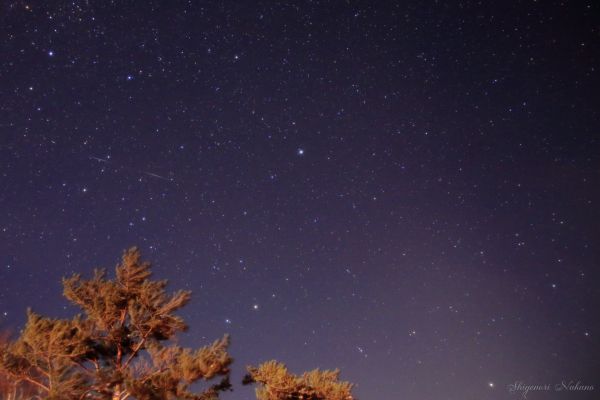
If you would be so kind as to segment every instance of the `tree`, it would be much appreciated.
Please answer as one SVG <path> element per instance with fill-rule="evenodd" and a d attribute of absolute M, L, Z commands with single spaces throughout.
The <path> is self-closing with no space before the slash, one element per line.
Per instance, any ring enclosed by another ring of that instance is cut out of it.
<path fill-rule="evenodd" d="M 353 386 L 350 382 L 339 381 L 339 370 L 323 371 L 316 369 L 298 376 L 289 373 L 285 365 L 274 361 L 268 361 L 256 367 L 248 366 L 248 373 L 244 379 L 244 384 L 257 383 L 261 386 L 256 391 L 257 400 L 354 400 L 351 391 Z"/>
<path fill-rule="evenodd" d="M 7 400 L 30 399 L 36 398 L 39 393 L 34 386 L 24 381 L 15 380 L 12 377 L 0 370 L 0 399 Z M 10 344 L 10 335 L 9 331 L 2 331 L 0 334 L 0 353 Z"/>
<path fill-rule="evenodd" d="M 208 346 L 195 350 L 180 347 L 172 342 L 176 334 L 187 329 L 184 319 L 174 314 L 190 301 L 190 292 L 182 291 L 169 295 L 164 291 L 168 282 L 151 280 L 150 263 L 142 261 L 138 248 L 131 248 L 124 253 L 113 280 L 107 279 L 105 270 L 95 270 L 93 278 L 86 281 L 78 274 L 63 280 L 64 296 L 84 312 L 72 319 L 50 319 L 29 311 L 27 322 L 19 338 L 0 349 L 0 370 L 13 380 L 32 384 L 43 393 L 42 397 L 51 400 L 111 399 L 116 400 L 134 399 L 141 400 L 175 399 L 198 400 L 216 399 L 221 391 L 230 389 L 229 370 L 232 359 L 227 351 L 229 340 L 227 335 Z M 220 381 L 198 393 L 192 392 L 190 386 L 195 382 L 212 380 L 220 377 Z"/>
<path fill-rule="evenodd" d="M 177 333 L 187 330 L 185 322 L 175 313 L 190 301 L 190 291 L 179 291 L 171 295 L 166 294 L 167 281 L 151 280 L 150 263 L 142 261 L 137 247 L 125 251 L 113 279 L 108 279 L 105 270 L 95 270 L 93 278 L 85 280 L 78 274 L 63 280 L 64 296 L 84 312 L 71 319 L 51 319 L 29 311 L 27 322 L 18 339 L 10 342 L 7 335 L 0 335 L 0 395 L 2 399 L 93 400 L 218 400 L 219 392 L 232 389 L 229 380 L 229 368 L 233 360 L 228 353 L 229 337 L 226 335 L 212 344 L 195 350 L 180 347 L 173 342 Z M 285 365 L 271 360 L 256 367 L 249 367 L 244 383 L 258 383 L 256 393 L 258 400 L 353 400 L 351 392 L 353 385 L 338 379 L 339 371 L 314 370 L 298 376 L 289 373 Z M 191 385 L 200 381 L 210 382 L 215 378 L 219 380 L 198 393 L 191 391 Z"/>

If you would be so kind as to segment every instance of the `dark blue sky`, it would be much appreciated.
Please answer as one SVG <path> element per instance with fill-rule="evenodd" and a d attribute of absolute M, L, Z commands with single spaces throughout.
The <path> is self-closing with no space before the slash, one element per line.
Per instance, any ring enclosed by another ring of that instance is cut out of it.
<path fill-rule="evenodd" d="M 295 372 L 317 367 L 342 369 L 342 377 L 358 384 L 356 395 L 362 399 L 507 399 L 510 383 L 553 384 L 569 379 L 600 386 L 595 370 L 600 370 L 599 282 L 600 198 L 599 93 L 600 44 L 599 5 L 593 2 L 349 2 L 18 1 L 2 3 L 0 18 L 0 327 L 18 329 L 24 323 L 26 306 L 55 317 L 72 313 L 61 295 L 60 277 L 116 264 L 123 249 L 138 244 L 160 278 L 169 278 L 172 289 L 191 288 L 195 297 L 182 314 L 192 326 L 183 343 L 197 347 L 230 332 L 236 361 L 234 380 L 240 381 L 244 365 L 277 357 Z M 549 393 L 543 399 L 592 399 L 597 393 Z M 237 387 L 229 400 L 249 399 L 249 390 Z"/>

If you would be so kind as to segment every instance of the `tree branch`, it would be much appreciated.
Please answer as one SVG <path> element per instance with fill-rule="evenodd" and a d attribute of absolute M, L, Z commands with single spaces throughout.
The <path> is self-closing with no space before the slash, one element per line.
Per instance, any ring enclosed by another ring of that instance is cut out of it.
<path fill-rule="evenodd" d="M 27 376 L 22 376 L 24 377 L 20 378 L 35 385 L 43 389 L 48 392 L 50 391 L 49 387 Z"/>
<path fill-rule="evenodd" d="M 143 336 L 142 338 L 128 358 L 122 368 L 123 369 L 127 368 L 127 367 L 145 343 L 146 340 L 150 333 L 151 333 L 152 329 L 149 329 Z"/>
<path fill-rule="evenodd" d="M 87 373 L 93 376 L 94 375 L 93 371 L 92 371 L 88 368 L 82 363 L 78 361 L 71 359 L 70 361 L 81 368 Z"/>
<path fill-rule="evenodd" d="M 165 371 L 169 369 L 166 367 L 164 367 L 148 375 L 141 380 L 142 383 L 144 383 L 148 380 L 152 378 L 152 377 Z"/>

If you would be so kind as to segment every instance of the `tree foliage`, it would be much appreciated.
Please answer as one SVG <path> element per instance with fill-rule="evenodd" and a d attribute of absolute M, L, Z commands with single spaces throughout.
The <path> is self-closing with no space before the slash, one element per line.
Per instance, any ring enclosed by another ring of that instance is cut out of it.
<path fill-rule="evenodd" d="M 166 291 L 167 281 L 151 279 L 150 263 L 142 261 L 137 247 L 125 251 L 112 279 L 108 278 L 105 270 L 95 270 L 92 279 L 84 279 L 78 274 L 63 280 L 64 296 L 83 311 L 72 319 L 53 319 L 28 311 L 26 324 L 19 337 L 11 342 L 6 335 L 0 335 L 0 398 L 9 400 L 28 399 L 70 400 L 217 400 L 220 392 L 232 389 L 229 380 L 229 369 L 233 360 L 228 353 L 229 339 L 227 335 L 207 346 L 197 349 L 182 348 L 175 343 L 176 334 L 187 330 L 186 322 L 175 313 L 190 301 L 190 291 L 179 291 L 169 295 Z M 255 367 L 249 367 L 244 383 L 257 383 L 256 395 L 259 400 L 352 400 L 352 384 L 339 380 L 339 371 L 315 370 L 297 376 L 290 373 L 284 365 L 275 361 L 270 361 Z M 204 390 L 192 391 L 192 384 L 204 382 Z"/>
<path fill-rule="evenodd" d="M 36 398 L 39 392 L 36 387 L 25 381 L 15 379 L 4 371 L 0 369 L 0 399 L 7 400 L 30 399 Z M 0 354 L 10 345 L 10 335 L 9 331 L 2 331 L 0 334 Z"/>
<path fill-rule="evenodd" d="M 244 378 L 244 383 L 258 383 L 260 387 L 256 389 L 257 400 L 354 400 L 351 393 L 353 385 L 349 382 L 339 381 L 339 371 L 320 370 L 316 369 L 298 376 L 289 373 L 285 365 L 274 361 L 268 361 L 256 367 L 248 367 L 248 375 Z"/>
<path fill-rule="evenodd" d="M 48 400 L 102 399 L 123 400 L 127 399 L 150 400 L 167 399 L 206 400 L 218 398 L 219 392 L 229 389 L 229 369 L 232 359 L 227 351 L 230 339 L 226 336 L 205 347 L 195 350 L 180 347 L 172 342 L 176 334 L 187 329 L 184 319 L 174 314 L 190 301 L 190 292 L 180 291 L 170 295 L 165 292 L 167 281 L 151 280 L 150 264 L 142 261 L 138 248 L 131 248 L 124 253 L 113 280 L 108 279 L 105 270 L 96 270 L 93 277 L 87 281 L 78 274 L 63 280 L 65 298 L 82 309 L 83 314 L 71 319 L 50 319 L 29 311 L 27 322 L 19 338 L 0 349 L 0 371 L 15 381 L 23 381 L 35 386 Z M 193 392 L 189 386 L 200 381 L 208 381 L 215 378 L 220 380 L 198 393 Z"/>

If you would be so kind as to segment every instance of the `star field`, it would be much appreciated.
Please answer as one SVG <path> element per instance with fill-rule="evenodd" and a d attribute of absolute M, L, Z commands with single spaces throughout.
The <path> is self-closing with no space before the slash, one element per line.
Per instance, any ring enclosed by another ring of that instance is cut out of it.
<path fill-rule="evenodd" d="M 89 275 L 94 267 L 114 267 L 123 249 L 136 244 L 153 264 L 156 277 L 169 279 L 171 289 L 192 289 L 192 303 L 181 313 L 191 326 L 181 342 L 195 347 L 231 333 L 235 383 L 240 382 L 244 366 L 276 358 L 296 372 L 314 368 L 341 368 L 342 378 L 357 383 L 356 396 L 362 399 L 506 399 L 512 383 L 553 384 L 572 379 L 599 387 L 600 353 L 599 339 L 600 142 L 599 85 L 600 49 L 599 6 L 593 2 L 275 2 L 114 1 L 12 2 L 0 6 L 0 328 L 19 330 L 27 308 L 60 318 L 75 312 L 61 296 L 61 277 L 77 271 Z M 590 399 L 597 393 L 548 393 L 548 398 Z M 250 399 L 251 390 L 238 384 L 226 400 Z"/>

